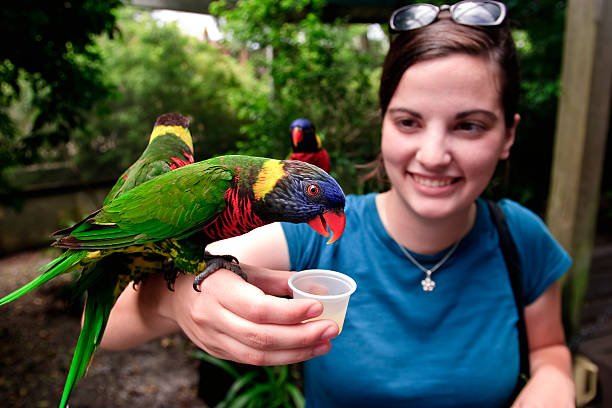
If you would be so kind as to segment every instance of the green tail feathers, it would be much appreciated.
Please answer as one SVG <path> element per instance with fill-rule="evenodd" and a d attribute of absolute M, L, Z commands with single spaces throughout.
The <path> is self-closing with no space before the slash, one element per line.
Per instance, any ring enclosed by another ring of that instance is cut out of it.
<path fill-rule="evenodd" d="M 96 281 L 94 285 L 88 285 L 87 296 L 82 327 L 73 356 L 59 407 L 65 408 L 75 385 L 86 372 L 94 354 L 100 343 L 112 308 L 116 300 L 115 291 L 119 275 L 104 267 L 105 258 L 98 264 L 93 265 L 87 273 L 87 277 Z"/>
<path fill-rule="evenodd" d="M 88 255 L 88 251 L 72 250 L 68 250 L 58 257 L 46 265 L 40 268 L 41 275 L 22 287 L 0 299 L 0 306 L 10 302 L 35 289 L 50 280 L 68 271 L 73 267 L 77 265 Z"/>

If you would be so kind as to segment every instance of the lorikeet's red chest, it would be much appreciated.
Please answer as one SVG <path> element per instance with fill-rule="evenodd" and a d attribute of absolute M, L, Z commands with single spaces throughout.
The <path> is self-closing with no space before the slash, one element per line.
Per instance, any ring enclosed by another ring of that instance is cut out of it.
<path fill-rule="evenodd" d="M 234 188 L 229 188 L 224 195 L 226 206 L 225 210 L 209 224 L 204 227 L 203 231 L 211 240 L 211 242 L 241 235 L 265 224 L 266 223 L 253 212 L 251 199 L 247 196 L 240 193 L 238 189 Z"/>
<path fill-rule="evenodd" d="M 317 166 L 327 172 L 331 171 L 330 170 L 330 160 L 328 152 L 324 148 L 316 152 L 293 152 L 290 157 L 291 160 L 297 160 L 309 163 Z"/>
<path fill-rule="evenodd" d="M 186 160 L 181 159 L 176 157 L 172 157 L 170 158 L 171 162 L 168 162 L 168 164 L 173 170 L 179 167 L 182 167 L 189 164 L 194 163 L 194 159 L 193 155 L 185 151 L 184 150 L 183 154 Z"/>

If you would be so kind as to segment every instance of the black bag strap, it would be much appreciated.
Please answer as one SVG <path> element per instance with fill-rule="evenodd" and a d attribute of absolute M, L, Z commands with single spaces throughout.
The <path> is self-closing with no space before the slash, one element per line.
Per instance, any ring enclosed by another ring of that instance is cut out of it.
<path fill-rule="evenodd" d="M 526 383 L 530 375 L 529 354 L 529 349 L 524 314 L 524 302 L 522 294 L 522 288 L 520 262 L 516 246 L 507 225 L 504 212 L 498 204 L 491 200 L 485 200 L 488 206 L 491 217 L 494 224 L 498 231 L 500 245 L 506 264 L 510 280 L 518 313 L 518 320 L 517 325 L 519 338 L 520 354 L 520 376 L 510 401 L 510 405 L 518 395 L 522 388 Z"/>

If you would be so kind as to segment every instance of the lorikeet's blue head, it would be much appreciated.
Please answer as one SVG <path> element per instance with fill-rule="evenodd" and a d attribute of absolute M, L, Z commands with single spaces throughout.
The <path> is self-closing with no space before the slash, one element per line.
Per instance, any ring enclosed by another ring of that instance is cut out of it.
<path fill-rule="evenodd" d="M 303 118 L 298 118 L 293 121 L 290 126 L 292 148 L 294 152 L 316 152 L 320 150 L 321 146 L 321 142 L 316 133 L 314 125 L 307 119 Z"/>
<path fill-rule="evenodd" d="M 274 187 L 266 189 L 265 194 L 260 194 L 258 185 L 254 185 L 255 199 L 252 210 L 265 222 L 274 222 L 279 221 L 297 223 L 307 223 L 317 232 L 327 237 L 329 236 L 328 228 L 334 233 L 328 243 L 336 241 L 343 232 L 345 225 L 344 207 L 345 203 L 345 196 L 340 186 L 330 175 L 316 166 L 304 162 L 292 160 L 270 162 L 272 166 L 277 167 L 280 171 L 274 177 Z M 274 173 L 274 171 L 263 169 L 269 173 Z M 266 175 L 266 184 L 270 176 Z"/>

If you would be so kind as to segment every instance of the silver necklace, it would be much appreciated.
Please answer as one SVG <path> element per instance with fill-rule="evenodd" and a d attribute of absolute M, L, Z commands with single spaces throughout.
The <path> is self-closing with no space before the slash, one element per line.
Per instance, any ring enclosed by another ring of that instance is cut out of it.
<path fill-rule="evenodd" d="M 423 266 L 410 254 L 408 250 L 398 243 L 397 243 L 402 251 L 410 261 L 422 271 L 426 274 L 426 278 L 421 281 L 421 284 L 424 291 L 429 292 L 433 291 L 436 285 L 435 282 L 431 278 L 432 273 L 439 269 L 450 257 L 454 252 L 461 241 L 457 241 L 439 262 L 432 267 L 433 268 L 428 269 Z"/>

